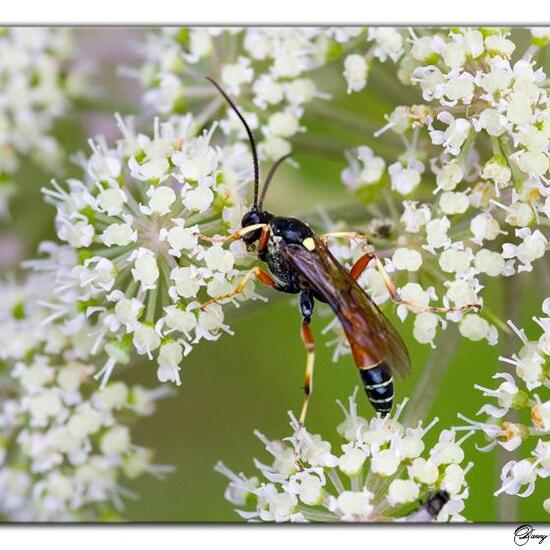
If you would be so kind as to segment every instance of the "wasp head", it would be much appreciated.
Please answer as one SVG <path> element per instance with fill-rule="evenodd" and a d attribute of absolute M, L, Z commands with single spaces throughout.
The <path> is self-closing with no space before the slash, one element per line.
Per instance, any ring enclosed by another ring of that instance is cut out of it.
<path fill-rule="evenodd" d="M 273 216 L 271 213 L 255 208 L 253 208 L 244 215 L 241 222 L 242 228 L 258 224 L 267 224 Z M 259 229 L 246 234 L 241 237 L 247 246 L 250 247 L 261 237 L 262 230 Z"/>

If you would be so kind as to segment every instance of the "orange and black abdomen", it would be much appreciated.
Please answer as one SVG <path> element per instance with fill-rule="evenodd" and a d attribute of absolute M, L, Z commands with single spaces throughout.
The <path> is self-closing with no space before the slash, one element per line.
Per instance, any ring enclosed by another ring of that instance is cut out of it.
<path fill-rule="evenodd" d="M 369 401 L 373 405 L 374 409 L 383 416 L 387 415 L 392 409 L 394 393 L 393 377 L 385 361 L 373 366 L 363 367 L 359 369 L 359 374 Z"/>
<path fill-rule="evenodd" d="M 331 307 L 338 318 L 348 341 L 368 399 L 378 413 L 384 416 L 391 411 L 394 396 L 393 375 L 404 376 L 410 371 L 410 360 L 403 340 L 377 306 L 330 252 L 317 236 L 312 250 L 296 245 L 283 245 L 281 251 L 290 264 L 296 269 L 303 279 L 303 284 L 311 289 L 315 297 L 319 297 Z"/>

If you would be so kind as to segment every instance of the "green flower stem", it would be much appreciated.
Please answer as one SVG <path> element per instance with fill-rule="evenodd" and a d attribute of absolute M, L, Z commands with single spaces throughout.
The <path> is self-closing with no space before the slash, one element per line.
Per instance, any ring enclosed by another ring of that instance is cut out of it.
<path fill-rule="evenodd" d="M 156 288 L 148 291 L 148 298 L 146 314 L 146 322 L 153 324 L 154 323 L 156 307 L 158 294 L 158 288 Z"/>
<path fill-rule="evenodd" d="M 445 333 L 444 337 L 439 339 L 427 362 L 423 368 L 420 379 L 406 408 L 406 413 L 403 424 L 406 426 L 416 426 L 420 420 L 425 419 L 426 415 L 432 406 L 434 397 L 439 393 L 433 389 L 440 387 L 458 343 L 458 329 L 455 327 L 449 327 Z"/>

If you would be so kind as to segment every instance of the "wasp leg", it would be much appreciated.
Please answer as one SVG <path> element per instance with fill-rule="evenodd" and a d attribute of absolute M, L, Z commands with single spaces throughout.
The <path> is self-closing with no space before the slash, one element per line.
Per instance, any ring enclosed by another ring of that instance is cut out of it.
<path fill-rule="evenodd" d="M 304 383 L 304 397 L 300 415 L 299 421 L 302 426 L 304 425 L 308 407 L 313 388 L 313 381 L 314 365 L 315 351 L 314 340 L 309 323 L 303 321 L 301 331 L 302 340 L 306 349 L 307 354 L 306 363 Z"/>
<path fill-rule="evenodd" d="M 229 299 L 243 292 L 247 282 L 254 276 L 265 285 L 274 288 L 278 288 L 277 282 L 266 272 L 256 266 L 248 271 L 240 280 L 233 290 L 231 292 L 221 295 L 215 297 L 200 305 L 200 309 L 204 309 L 209 305 Z"/>
<path fill-rule="evenodd" d="M 224 237 L 212 237 L 201 233 L 197 234 L 200 239 L 216 244 L 221 244 L 225 243 L 232 242 L 241 238 L 245 235 L 260 229 L 262 230 L 262 236 L 265 242 L 266 242 L 269 235 L 269 224 L 258 223 L 260 224 L 254 224 L 240 229 L 231 234 Z"/>
<path fill-rule="evenodd" d="M 431 306 L 426 306 L 405 300 L 400 297 L 398 290 L 386 271 L 381 261 L 375 256 L 374 257 L 377 268 L 383 277 L 386 288 L 392 301 L 397 304 L 402 304 L 416 309 L 422 312 L 441 313 L 447 313 L 451 312 L 473 310 L 478 311 L 482 308 L 480 304 L 469 304 L 462 306 L 453 307 Z"/>
<path fill-rule="evenodd" d="M 358 240 L 362 240 L 368 242 L 370 237 L 364 234 L 358 232 L 350 231 L 344 231 L 342 232 L 333 232 L 324 234 L 320 237 L 324 244 L 327 244 L 328 238 L 347 238 L 351 240 L 355 239 Z"/>
<path fill-rule="evenodd" d="M 368 252 L 361 256 L 357 260 L 349 271 L 349 275 L 355 280 L 357 280 L 365 270 L 373 259 L 375 259 L 374 253 Z"/>
<path fill-rule="evenodd" d="M 310 326 L 311 316 L 313 312 L 314 302 L 309 290 L 304 290 L 300 295 L 300 308 L 303 319 L 301 330 L 301 337 L 307 352 L 304 382 L 304 397 L 299 420 L 300 424 L 304 426 L 309 402 L 313 388 L 313 376 L 314 370 L 315 348 L 313 336 Z"/>

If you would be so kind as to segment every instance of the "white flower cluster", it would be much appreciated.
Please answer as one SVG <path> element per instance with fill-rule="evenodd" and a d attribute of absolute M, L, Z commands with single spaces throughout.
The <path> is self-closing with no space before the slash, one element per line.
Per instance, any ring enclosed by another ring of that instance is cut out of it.
<path fill-rule="evenodd" d="M 349 410 L 339 403 L 346 417 L 336 430 L 344 441 L 339 451 L 333 451 L 331 444 L 319 435 L 312 434 L 302 427 L 290 413 L 293 434 L 283 440 L 270 441 L 261 433 L 255 432 L 274 459 L 270 466 L 254 460 L 262 478 L 235 474 L 220 462 L 215 468 L 231 480 L 224 495 L 227 500 L 238 507 L 238 514 L 249 520 L 272 522 L 359 522 L 412 521 L 418 508 L 434 493 L 445 492 L 449 499 L 437 514 L 437 521 L 459 521 L 464 519 L 461 513 L 469 491 L 465 477 L 472 465 L 461 466 L 465 456 L 460 445 L 465 438 L 455 442 L 455 434 L 448 430 L 442 431 L 436 444 L 426 453 L 423 437 L 439 421 L 435 419 L 427 426 L 405 427 L 398 422 L 404 404 L 399 407 L 394 417 L 374 417 L 369 421 L 356 414 L 355 392 L 349 399 Z"/>
<path fill-rule="evenodd" d="M 112 148 L 101 138 L 91 141 L 92 155 L 80 158 L 85 175 L 81 180 L 71 179 L 63 186 L 53 181 L 53 187 L 44 190 L 47 200 L 57 205 L 56 224 L 58 237 L 73 251 L 72 260 L 60 261 L 56 253 L 32 264 L 35 268 L 49 270 L 55 280 L 55 299 L 43 303 L 53 314 L 47 320 L 60 319 L 72 330 L 86 322 L 90 324 L 93 337 L 92 353 L 105 352 L 108 358 L 101 372 L 102 385 L 106 384 L 115 365 L 129 363 L 132 351 L 156 360 L 158 380 L 180 383 L 180 364 L 194 344 L 202 340 L 217 340 L 223 332 L 232 333 L 225 323 L 223 306 L 211 300 L 231 292 L 243 276 L 242 265 L 251 260 L 240 240 L 227 247 L 209 240 L 237 228 L 244 212 L 243 199 L 250 173 L 249 153 L 242 145 L 217 147 L 210 143 L 214 129 L 197 136 L 192 135 L 193 118 L 186 116 L 163 123 L 156 121 L 153 137 L 134 131 L 131 120 L 117 119 L 124 137 Z M 256 297 L 251 280 L 242 293 L 232 299 L 233 303 Z"/>
<path fill-rule="evenodd" d="M 275 160 L 291 151 L 290 138 L 302 130 L 300 123 L 305 105 L 316 97 L 324 97 L 308 74 L 331 58 L 333 40 L 325 30 L 313 27 L 300 28 L 296 27 L 256 27 L 251 28 L 167 28 L 148 36 L 144 49 L 144 63 L 140 70 L 129 72 L 139 78 L 146 90 L 144 103 L 160 114 L 179 113 L 191 109 L 203 123 L 211 119 L 219 109 L 227 107 L 215 89 L 204 78 L 205 74 L 214 78 L 237 102 L 251 128 L 257 130 L 260 157 Z M 223 131 L 244 140 L 246 136 L 240 122 L 229 108 L 226 117 L 220 124 Z"/>
<path fill-rule="evenodd" d="M 500 29 L 464 29 L 445 32 L 438 30 L 370 29 L 368 36 L 375 56 L 384 61 L 387 57 L 399 62 L 398 76 L 402 83 L 420 87 L 425 104 L 398 106 L 387 118 L 389 123 L 375 135 L 391 130 L 403 141 L 404 151 L 397 159 L 385 160 L 365 146 L 350 153 L 350 164 L 342 174 L 343 183 L 365 202 L 373 202 L 373 192 L 389 187 L 398 199 L 392 206 L 393 234 L 382 243 L 386 269 L 400 279 L 402 298 L 425 306 L 442 305 L 456 307 L 469 303 L 484 305 L 480 313 L 452 313 L 444 318 L 431 312 L 416 311 L 414 335 L 419 342 L 432 343 L 438 329 L 448 320 L 458 322 L 461 335 L 475 341 L 483 340 L 496 344 L 497 331 L 491 320 L 492 314 L 480 295 L 483 280 L 531 271 L 533 262 L 543 257 L 548 246 L 547 227 L 550 223 L 550 181 L 548 177 L 550 146 L 550 110 L 545 72 L 531 59 L 548 41 L 545 34 L 534 28 L 531 45 L 523 56 L 517 56 L 516 47 L 508 32 Z M 379 287 L 380 277 L 371 272 L 364 279 Z M 404 306 L 397 310 L 405 318 L 407 311 Z M 426 193 L 434 193 L 435 201 L 426 199 Z M 419 284 L 420 275 L 430 283 Z"/>
<path fill-rule="evenodd" d="M 54 121 L 67 113 L 73 99 L 86 95 L 84 72 L 73 64 L 74 49 L 71 30 L 61 28 L 13 27 L 0 29 L 0 214 L 5 214 L 8 198 L 15 190 L 12 177 L 19 167 L 21 156 L 29 156 L 50 171 L 56 171 L 63 160 L 61 146 L 51 133 Z"/>
<path fill-rule="evenodd" d="M 124 419 L 133 415 L 142 416 L 154 413 L 156 400 L 167 393 L 162 390 L 149 390 L 139 386 L 129 386 L 122 382 L 112 383 L 100 390 L 92 377 L 95 367 L 88 362 L 87 330 L 70 336 L 61 325 L 39 326 L 47 313 L 37 305 L 37 296 L 47 288 L 48 277 L 33 275 L 21 286 L 11 283 L 2 286 L 2 301 L 0 309 L 0 325 L 7 342 L 1 349 L 2 364 L 0 378 L 0 514 L 11 521 L 58 521 L 91 520 L 116 517 L 123 505 L 122 498 L 136 498 L 135 494 L 124 487 L 123 482 L 132 480 L 147 472 L 160 476 L 172 468 L 152 464 L 153 451 L 132 443 L 129 427 Z"/>
<path fill-rule="evenodd" d="M 459 413 L 458 416 L 468 424 L 454 429 L 473 430 L 481 431 L 489 443 L 477 449 L 487 452 L 499 445 L 507 451 L 521 449 L 523 458 L 509 461 L 502 469 L 501 476 L 502 486 L 495 492 L 495 496 L 503 493 L 525 497 L 532 494 L 538 479 L 550 477 L 550 396 L 548 390 L 550 383 L 549 361 L 550 357 L 550 298 L 546 298 L 542 306 L 544 316 L 532 318 L 542 330 L 538 340 L 529 340 L 523 329 L 518 329 L 511 321 L 507 322 L 521 340 L 521 349 L 511 357 L 499 357 L 504 364 L 513 368 L 513 373 L 507 372 L 496 373 L 493 378 L 502 382 L 497 388 L 491 389 L 476 385 L 475 387 L 493 402 L 482 405 L 477 414 L 486 416 L 483 422 L 470 419 Z M 530 422 L 524 424 L 510 417 L 513 411 L 530 411 Z M 550 513 L 550 499 L 545 499 L 544 509 Z"/>

